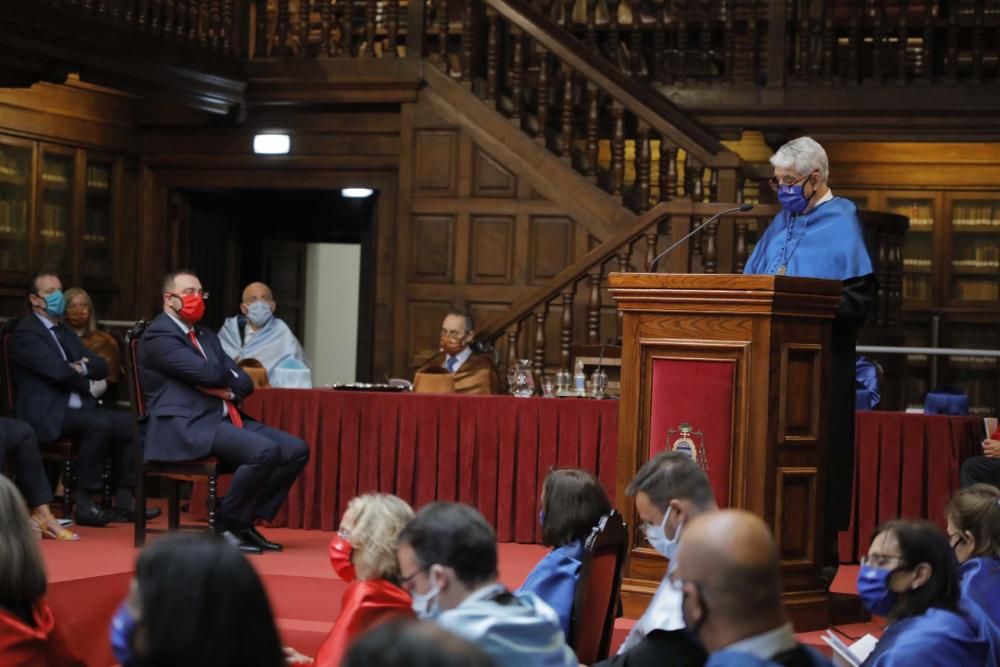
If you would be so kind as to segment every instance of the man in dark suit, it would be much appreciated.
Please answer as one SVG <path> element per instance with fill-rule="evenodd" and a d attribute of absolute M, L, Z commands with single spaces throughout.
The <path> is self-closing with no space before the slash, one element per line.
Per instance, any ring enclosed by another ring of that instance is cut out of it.
<path fill-rule="evenodd" d="M 196 325 L 204 313 L 205 297 L 199 278 L 190 270 L 168 274 L 163 285 L 163 312 L 148 326 L 140 342 L 138 357 L 148 409 L 143 451 L 146 461 L 193 460 L 213 455 L 236 470 L 229 493 L 219 503 L 215 530 L 243 551 L 281 550 L 281 545 L 268 541 L 255 527 L 256 519 L 272 520 L 310 456 L 304 441 L 257 422 L 240 413 L 236 406 L 253 391 L 252 379 L 225 354 L 214 331 Z"/>
<path fill-rule="evenodd" d="M 45 442 L 68 436 L 79 438 L 79 455 L 76 463 L 77 487 L 76 521 L 82 525 L 102 526 L 112 521 L 134 521 L 132 492 L 135 476 L 132 419 L 126 412 L 102 408 L 97 401 L 106 389 L 107 366 L 100 357 L 89 353 L 76 334 L 61 322 L 66 308 L 61 283 L 56 275 L 41 273 L 30 282 L 27 296 L 32 312 L 19 320 L 12 337 L 10 351 L 16 399 L 15 415 L 32 426 L 39 441 Z M 101 490 L 104 461 L 112 450 L 116 455 L 117 491 L 112 511 L 103 510 L 95 504 L 93 495 Z"/>

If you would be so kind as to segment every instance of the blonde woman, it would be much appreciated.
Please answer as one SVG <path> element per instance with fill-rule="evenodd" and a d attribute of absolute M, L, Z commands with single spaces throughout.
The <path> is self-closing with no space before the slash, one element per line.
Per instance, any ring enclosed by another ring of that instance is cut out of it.
<path fill-rule="evenodd" d="M 372 627 L 390 618 L 401 616 L 412 617 L 411 598 L 400 586 L 400 573 L 396 555 L 396 540 L 414 514 L 408 503 L 393 495 L 383 494 L 366 494 L 355 498 L 350 502 L 341 520 L 339 528 L 330 545 L 331 563 L 337 574 L 350 584 L 343 597 L 340 613 L 316 657 L 315 664 L 321 667 L 334 667 L 339 666 L 348 647 L 356 637 Z"/>
<path fill-rule="evenodd" d="M 110 334 L 97 328 L 97 319 L 91 298 L 87 292 L 81 288 L 75 287 L 67 289 L 64 296 L 66 302 L 65 321 L 79 337 L 86 348 L 103 359 L 108 367 L 107 382 L 113 385 L 119 382 L 121 374 L 121 354 L 117 339 Z"/>
<path fill-rule="evenodd" d="M 85 663 L 74 656 L 57 625 L 52 611 L 44 599 L 47 585 L 46 575 L 37 540 L 30 524 L 24 501 L 12 482 L 0 474 L 0 576 L 0 665 L 7 667 L 84 667 Z"/>

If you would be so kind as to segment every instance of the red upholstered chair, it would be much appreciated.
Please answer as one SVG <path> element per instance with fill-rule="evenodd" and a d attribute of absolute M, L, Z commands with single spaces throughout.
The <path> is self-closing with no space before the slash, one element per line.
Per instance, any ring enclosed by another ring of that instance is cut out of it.
<path fill-rule="evenodd" d="M 191 482 L 200 477 L 206 477 L 208 484 L 207 508 L 208 512 L 208 532 L 214 532 L 215 511 L 217 496 L 217 481 L 220 465 L 216 456 L 191 461 L 145 462 L 143 455 L 143 429 L 142 422 L 146 416 L 145 396 L 142 389 L 140 369 L 138 363 L 138 353 L 142 335 L 147 325 L 146 321 L 140 321 L 127 332 L 125 338 L 125 368 L 132 409 L 135 417 L 136 441 L 141 446 L 137 447 L 137 470 L 135 494 L 136 514 L 134 541 L 136 548 L 144 545 L 146 532 L 145 517 L 147 501 L 146 490 L 147 477 L 159 477 L 166 482 L 168 497 L 168 530 L 180 529 L 180 508 L 179 485 L 184 482 Z"/>
<path fill-rule="evenodd" d="M 627 529 L 620 513 L 615 509 L 601 518 L 586 541 L 579 581 L 577 587 L 570 624 L 569 643 L 582 664 L 592 664 L 608 657 L 616 612 L 618 608 L 623 566 L 627 551 Z"/>
<path fill-rule="evenodd" d="M 73 464 L 78 452 L 78 442 L 76 438 L 64 437 L 52 441 L 39 443 L 39 449 L 43 461 L 58 463 L 62 466 L 63 478 L 63 494 L 62 509 L 63 517 L 68 518 L 72 516 L 72 491 L 76 481 Z M 0 333 L 0 362 L 2 366 L 3 408 L 8 416 L 15 417 L 16 398 L 9 352 L 10 339 L 19 320 L 14 317 L 5 322 Z M 110 503 L 110 458 L 105 462 L 104 482 L 105 504 Z"/>

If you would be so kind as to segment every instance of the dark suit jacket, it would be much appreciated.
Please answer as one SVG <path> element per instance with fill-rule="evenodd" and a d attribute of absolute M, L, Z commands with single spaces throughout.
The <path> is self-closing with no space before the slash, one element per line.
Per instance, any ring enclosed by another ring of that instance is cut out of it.
<path fill-rule="evenodd" d="M 147 411 L 145 419 L 144 454 L 146 460 L 169 461 L 198 459 L 208 455 L 223 417 L 223 404 L 221 399 L 201 393 L 197 387 L 230 389 L 235 395 L 235 404 L 253 392 L 253 383 L 249 376 L 224 353 L 217 336 L 212 330 L 195 325 L 195 330 L 207 360 L 172 319 L 161 313 L 146 329 L 139 343 L 138 358 Z"/>
<path fill-rule="evenodd" d="M 68 359 L 64 359 L 53 336 L 37 316 L 32 313 L 20 318 L 10 341 L 10 356 L 16 399 L 15 412 L 17 417 L 29 423 L 34 429 L 39 441 L 57 440 L 61 433 L 70 395 L 74 392 L 79 393 L 83 407 L 94 407 L 96 402 L 90 393 L 90 380 L 105 379 L 109 370 L 101 357 L 88 351 L 74 332 L 63 324 L 58 324 L 62 329 L 62 343 Z M 70 364 L 88 356 L 86 376 L 78 373 Z"/>

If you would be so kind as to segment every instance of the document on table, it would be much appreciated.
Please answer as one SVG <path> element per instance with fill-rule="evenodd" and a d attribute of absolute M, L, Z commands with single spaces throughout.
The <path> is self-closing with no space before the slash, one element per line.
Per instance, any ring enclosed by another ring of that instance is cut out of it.
<path fill-rule="evenodd" d="M 834 650 L 834 664 L 838 667 L 859 667 L 874 649 L 878 640 L 872 634 L 867 634 L 854 643 L 848 646 L 836 635 L 829 628 L 824 636 L 820 637 Z"/>

